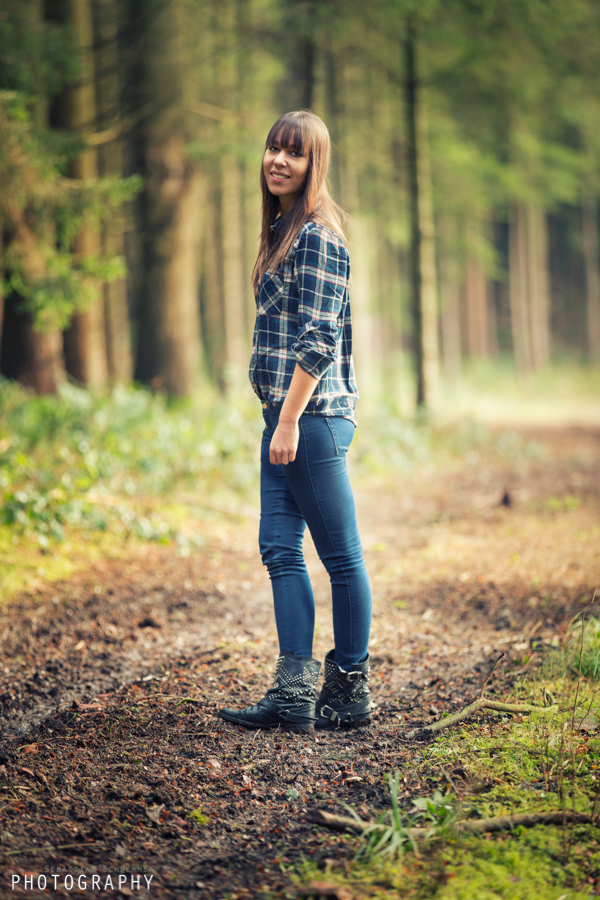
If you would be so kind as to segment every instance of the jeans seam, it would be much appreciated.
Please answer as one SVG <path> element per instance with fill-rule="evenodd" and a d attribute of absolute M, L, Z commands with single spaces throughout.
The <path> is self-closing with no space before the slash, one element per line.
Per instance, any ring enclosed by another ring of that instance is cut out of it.
<path fill-rule="evenodd" d="M 343 455 L 340 453 L 336 437 L 335 432 L 330 422 L 329 417 L 324 417 L 329 431 L 332 437 L 334 444 L 336 456 L 339 458 L 343 458 Z"/>

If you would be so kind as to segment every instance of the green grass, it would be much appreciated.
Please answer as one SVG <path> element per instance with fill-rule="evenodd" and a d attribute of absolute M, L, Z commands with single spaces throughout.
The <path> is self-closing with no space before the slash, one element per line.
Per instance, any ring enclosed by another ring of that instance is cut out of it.
<path fill-rule="evenodd" d="M 550 900 L 578 900 L 592 895 L 592 883 L 600 877 L 600 826 L 568 824 L 564 827 L 541 825 L 493 835 L 459 835 L 452 827 L 452 821 L 531 812 L 573 810 L 597 816 L 600 812 L 600 737 L 597 726 L 600 702 L 596 681 L 571 675 L 573 648 L 568 641 L 562 656 L 564 674 L 550 680 L 543 665 L 534 678 L 521 681 L 510 700 L 538 703 L 544 688 L 552 692 L 557 701 L 556 712 L 518 716 L 487 712 L 439 734 L 434 743 L 420 749 L 421 758 L 409 751 L 405 765 L 407 776 L 417 768 L 422 779 L 441 785 L 431 796 L 399 801 L 395 789 L 401 781 L 403 770 L 390 783 L 390 809 L 379 821 L 390 833 L 383 841 L 381 830 L 358 838 L 346 837 L 345 844 L 353 859 L 343 868 L 319 869 L 318 862 L 306 861 L 294 872 L 297 883 L 324 879 L 349 886 L 356 898 L 435 898 L 439 900 Z M 428 827 L 429 840 L 419 841 L 415 851 L 404 830 L 410 826 Z"/>
<path fill-rule="evenodd" d="M 206 825 L 210 820 L 209 816 L 204 813 L 201 807 L 198 807 L 188 813 L 188 818 L 193 819 L 197 824 L 202 825 Z"/>

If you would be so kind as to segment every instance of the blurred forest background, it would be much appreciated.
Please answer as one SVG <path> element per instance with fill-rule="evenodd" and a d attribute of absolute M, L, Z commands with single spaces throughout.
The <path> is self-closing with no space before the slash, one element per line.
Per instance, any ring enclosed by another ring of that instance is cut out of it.
<path fill-rule="evenodd" d="M 141 382 L 175 397 L 188 395 L 207 377 L 222 390 L 245 379 L 254 318 L 250 275 L 257 249 L 260 201 L 258 174 L 265 136 L 274 119 L 287 110 L 308 107 L 326 119 L 335 147 L 331 177 L 334 196 L 350 214 L 356 359 L 363 396 L 392 392 L 408 377 L 416 404 L 436 407 L 443 386 L 458 381 L 464 360 L 511 360 L 522 378 L 566 357 L 586 367 L 600 362 L 600 263 L 598 233 L 600 154 L 600 6 L 592 0 L 372 0 L 58 0 L 0 0 L 0 64 L 1 374 L 42 394 L 53 394 L 65 380 L 84 387 Z"/>

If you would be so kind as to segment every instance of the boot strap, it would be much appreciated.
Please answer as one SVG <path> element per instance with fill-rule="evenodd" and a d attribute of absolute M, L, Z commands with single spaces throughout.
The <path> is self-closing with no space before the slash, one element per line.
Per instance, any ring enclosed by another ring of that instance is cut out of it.
<path fill-rule="evenodd" d="M 320 714 L 329 719 L 333 722 L 340 717 L 339 716 L 338 712 L 328 706 L 321 706 L 320 709 Z"/>

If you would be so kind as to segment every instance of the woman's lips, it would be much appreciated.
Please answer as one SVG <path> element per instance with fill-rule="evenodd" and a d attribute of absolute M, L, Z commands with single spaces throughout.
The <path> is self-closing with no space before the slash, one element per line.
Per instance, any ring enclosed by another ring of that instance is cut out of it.
<path fill-rule="evenodd" d="M 271 171 L 270 176 L 274 181 L 282 181 L 287 180 L 291 177 L 282 173 L 276 173 L 272 172 Z"/>

